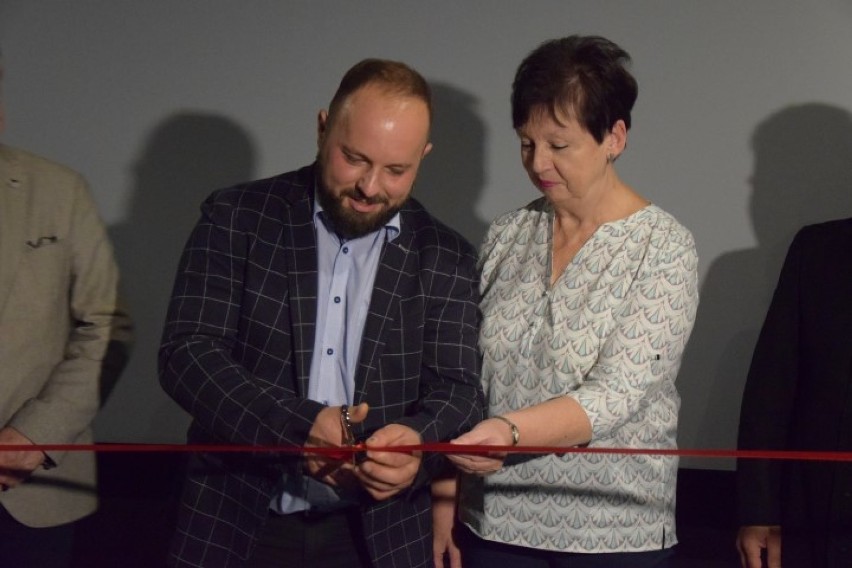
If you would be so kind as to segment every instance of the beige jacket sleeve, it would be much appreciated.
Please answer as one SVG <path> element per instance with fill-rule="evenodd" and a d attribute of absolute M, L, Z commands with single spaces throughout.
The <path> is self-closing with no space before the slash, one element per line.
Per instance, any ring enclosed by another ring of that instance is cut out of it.
<path fill-rule="evenodd" d="M 91 443 L 91 422 L 117 378 L 128 357 L 132 333 L 130 317 L 119 301 L 119 275 L 109 239 L 83 177 L 67 168 L 23 151 L 0 145 L 0 376 L 0 424 L 13 427 L 36 444 Z M 78 485 L 94 487 L 94 455 L 70 456 L 80 452 L 48 452 L 48 465 L 56 465 L 55 470 L 37 472 L 33 477 L 70 475 Z M 26 484 L 2 495 L 2 503 L 15 515 L 13 502 L 28 491 Z M 62 492 L 61 483 L 51 489 Z"/>

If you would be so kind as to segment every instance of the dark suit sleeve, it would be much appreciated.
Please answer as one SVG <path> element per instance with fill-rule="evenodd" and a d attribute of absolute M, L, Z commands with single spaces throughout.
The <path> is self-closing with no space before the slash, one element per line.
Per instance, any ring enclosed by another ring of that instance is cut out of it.
<path fill-rule="evenodd" d="M 272 286 L 268 289 L 246 293 L 246 275 L 252 271 L 252 248 L 257 237 L 250 226 L 259 222 L 258 208 L 243 204 L 243 196 L 238 189 L 212 195 L 202 207 L 202 217 L 190 235 L 180 262 L 169 306 L 159 357 L 160 382 L 166 392 L 193 416 L 196 424 L 223 442 L 262 445 L 286 444 L 303 445 L 321 404 L 297 397 L 287 380 L 272 382 L 251 372 L 242 361 L 252 357 L 257 365 L 283 373 L 287 373 L 288 338 L 267 329 L 266 345 L 247 345 L 241 336 L 252 324 L 252 310 L 284 310 L 286 306 L 286 286 Z M 270 282 L 275 275 L 267 272 Z"/>
<path fill-rule="evenodd" d="M 420 398 L 414 413 L 398 421 L 415 429 L 425 443 L 447 441 L 470 429 L 483 418 L 484 399 L 480 384 L 480 371 L 481 359 L 478 347 L 479 313 L 479 280 L 474 250 L 462 241 L 460 251 L 439 253 L 434 260 L 422 268 L 427 292 L 426 312 L 424 317 L 423 354 L 420 376 Z M 439 456 L 432 454 L 426 456 L 423 470 L 414 486 L 427 482 L 445 464 Z"/>
<path fill-rule="evenodd" d="M 805 239 L 800 232 L 791 244 L 774 294 L 754 351 L 743 395 L 740 417 L 738 447 L 743 450 L 786 450 L 798 378 L 800 306 L 800 264 Z M 737 475 L 740 525 L 776 525 L 781 523 L 780 502 L 782 463 L 775 460 L 739 459 L 737 466 Z"/>

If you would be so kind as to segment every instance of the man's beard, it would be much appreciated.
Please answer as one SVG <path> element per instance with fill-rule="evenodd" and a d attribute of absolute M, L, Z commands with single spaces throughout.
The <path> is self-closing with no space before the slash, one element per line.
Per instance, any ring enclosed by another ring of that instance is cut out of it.
<path fill-rule="evenodd" d="M 329 219 L 336 233 L 341 237 L 347 239 L 357 238 L 378 230 L 389 222 L 400 209 L 404 202 L 394 207 L 390 207 L 386 198 L 376 196 L 371 198 L 364 197 L 357 188 L 344 189 L 340 195 L 336 196 L 320 182 L 318 186 L 318 196 L 319 202 Z M 346 197 L 363 203 L 374 204 L 381 203 L 387 206 L 375 214 L 365 214 L 343 207 L 343 201 Z"/>

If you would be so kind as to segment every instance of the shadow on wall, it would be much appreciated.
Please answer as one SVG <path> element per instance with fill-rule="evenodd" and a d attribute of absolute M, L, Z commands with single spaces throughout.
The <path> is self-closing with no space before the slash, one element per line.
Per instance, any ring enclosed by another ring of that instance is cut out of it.
<path fill-rule="evenodd" d="M 733 449 L 736 444 L 736 431 L 739 418 L 739 404 L 753 349 L 775 287 L 787 248 L 796 233 L 803 225 L 852 216 L 852 115 L 845 109 L 814 103 L 789 107 L 770 116 L 758 125 L 752 139 L 754 159 L 750 213 L 758 244 L 753 248 L 731 252 L 718 257 L 710 267 L 701 290 L 701 300 L 695 326 L 678 379 L 682 402 L 680 442 L 683 447 L 718 448 Z M 691 464 L 684 460 L 683 467 L 709 467 L 704 461 Z"/>
<path fill-rule="evenodd" d="M 200 204 L 213 190 L 251 179 L 254 172 L 255 152 L 249 134 L 233 121 L 218 115 L 185 112 L 169 116 L 154 129 L 133 168 L 135 180 L 127 221 L 110 229 L 122 275 L 122 287 L 136 325 L 136 343 L 131 360 L 110 399 L 94 424 L 98 441 L 177 442 L 183 441 L 189 419 L 177 405 L 161 391 L 157 378 L 156 357 L 166 311 L 177 264 L 188 235 L 198 218 Z"/>
<path fill-rule="evenodd" d="M 431 83 L 433 102 L 433 121 L 431 135 L 433 150 L 423 163 L 413 194 L 436 217 L 460 233 L 478 248 L 484 237 L 489 224 L 476 216 L 475 207 L 484 189 L 484 166 L 485 125 L 475 110 L 476 99 L 465 92 L 444 83 Z"/>

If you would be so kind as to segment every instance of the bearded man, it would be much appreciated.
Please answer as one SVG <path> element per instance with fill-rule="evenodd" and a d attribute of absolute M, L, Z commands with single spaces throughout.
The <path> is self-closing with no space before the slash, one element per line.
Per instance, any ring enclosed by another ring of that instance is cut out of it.
<path fill-rule="evenodd" d="M 433 565 L 429 481 L 443 465 L 438 455 L 387 451 L 382 448 L 449 440 L 472 427 L 482 416 L 478 349 L 479 299 L 475 249 L 455 232 L 435 219 L 410 196 L 420 162 L 430 152 L 431 92 L 425 79 L 405 64 L 370 58 L 355 65 L 345 75 L 328 109 L 318 115 L 318 151 L 316 163 L 298 170 L 215 192 L 203 204 L 201 218 L 190 236 L 177 273 L 159 357 L 161 386 L 194 418 L 188 434 L 189 443 L 264 446 L 342 446 L 363 442 L 363 453 L 265 453 L 195 453 L 189 466 L 171 558 L 173 566 L 425 567 Z"/>

